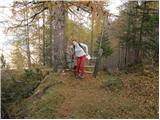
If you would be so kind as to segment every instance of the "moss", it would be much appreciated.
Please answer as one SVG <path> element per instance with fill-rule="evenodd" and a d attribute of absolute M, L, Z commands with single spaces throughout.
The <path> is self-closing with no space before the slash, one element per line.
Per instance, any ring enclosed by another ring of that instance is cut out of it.
<path fill-rule="evenodd" d="M 101 86 L 106 89 L 114 90 L 119 89 L 121 89 L 123 87 L 123 83 L 121 79 L 117 78 L 111 78 L 108 80 L 103 82 Z"/>
<path fill-rule="evenodd" d="M 57 82 L 58 80 L 56 78 L 56 74 L 51 73 L 43 83 L 44 84 L 40 84 L 40 85 L 36 90 L 36 91 L 38 90 L 42 91 L 49 85 L 53 85 L 53 86 L 48 88 L 48 90 L 44 93 L 40 95 L 42 96 L 32 96 L 26 99 L 18 100 L 17 101 L 10 104 L 8 108 L 9 112 L 10 111 L 12 119 L 13 118 L 42 118 L 40 119 L 47 118 L 55 118 L 55 114 L 58 103 L 63 101 L 63 97 L 59 95 L 58 88 L 59 82 Z"/>
<path fill-rule="evenodd" d="M 5 104 L 5 106 L 11 118 L 49 118 L 47 119 L 56 118 L 101 118 L 117 118 L 158 118 L 158 73 L 154 73 L 153 78 L 142 75 L 133 73 L 127 74 L 123 73 L 119 75 L 109 75 L 104 72 L 100 72 L 96 79 L 89 76 L 82 80 L 76 80 L 73 74 L 74 73 L 66 72 L 64 73 L 51 73 L 45 77 L 41 83 L 30 97 L 21 99 Z M 102 89 L 105 88 L 106 90 Z"/>

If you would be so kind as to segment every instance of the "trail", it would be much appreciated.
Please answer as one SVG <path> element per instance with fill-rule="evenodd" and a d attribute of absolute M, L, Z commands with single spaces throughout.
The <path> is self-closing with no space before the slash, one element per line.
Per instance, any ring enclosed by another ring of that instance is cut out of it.
<path fill-rule="evenodd" d="M 105 93 L 105 91 L 99 87 L 101 81 L 97 79 L 96 80 L 90 76 L 86 76 L 86 78 L 82 80 L 77 79 L 73 79 L 73 77 L 72 75 L 68 76 L 66 75 L 62 75 L 61 78 L 63 82 L 63 85 L 61 85 L 60 92 L 61 95 L 64 96 L 64 100 L 62 104 L 60 104 L 57 110 L 56 118 L 75 118 L 75 114 L 77 119 L 77 117 L 76 113 L 78 109 L 80 110 L 83 106 L 88 107 L 86 106 L 90 107 L 93 106 L 98 103 L 103 103 L 104 99 L 104 97 L 102 97 Z M 78 114 L 80 114 L 79 112 Z M 83 114 L 83 111 L 82 112 Z"/>
<path fill-rule="evenodd" d="M 145 80 L 151 83 L 145 84 L 146 86 L 153 84 L 150 79 L 154 79 L 154 84 L 156 84 L 156 82 L 155 78 L 149 77 L 149 78 L 144 76 L 133 74 L 121 75 L 121 77 L 124 83 L 124 87 L 116 92 L 115 92 L 111 90 L 106 90 L 101 87 L 102 82 L 109 80 L 112 76 L 105 74 L 101 73 L 96 79 L 90 76 L 86 76 L 85 79 L 81 80 L 77 80 L 72 74 L 65 73 L 61 75 L 59 79 L 61 80 L 63 84 L 61 84 L 59 89 L 60 95 L 64 97 L 64 99 L 62 103 L 57 106 L 56 115 L 55 113 L 55 118 L 64 118 L 89 119 L 87 118 L 94 119 L 98 119 L 105 118 L 103 119 L 114 118 L 149 118 L 157 115 L 157 108 L 151 109 L 147 109 L 152 106 L 156 106 L 157 102 L 156 103 L 157 97 L 156 99 L 152 99 L 148 93 L 147 91 L 151 90 L 149 93 L 154 93 L 155 89 L 152 90 L 149 87 L 143 88 Z M 133 81 L 137 81 L 138 83 L 137 85 L 132 83 Z M 134 85 L 133 89 L 128 85 Z M 136 92 L 137 89 L 140 89 L 140 91 Z M 154 96 L 156 97 L 157 95 L 155 92 Z M 153 115 L 148 114 L 153 112 Z M 149 107 L 146 109 L 145 105 Z M 151 102 L 146 102 L 146 100 L 150 101 Z M 146 99 L 146 95 L 148 96 Z M 155 103 L 154 105 L 151 103 Z"/>
<path fill-rule="evenodd" d="M 158 110 L 158 84 L 158 72 L 148 72 L 142 73 L 130 73 L 126 74 L 122 73 L 118 74 L 110 75 L 105 72 L 100 72 L 96 79 L 92 77 L 87 75 L 84 80 L 80 80 L 76 79 L 72 72 L 68 72 L 60 73 L 54 74 L 56 73 L 51 73 L 38 87 L 35 91 L 32 97 L 11 103 L 8 109 L 8 113 L 15 118 L 42 118 L 52 119 L 58 118 L 65 119 L 63 118 L 90 119 L 109 119 L 126 118 L 124 119 L 131 118 L 158 118 L 159 113 Z M 112 89 L 108 89 L 108 86 L 102 87 L 106 81 L 113 79 L 111 78 L 122 79 L 124 86 L 121 88 L 117 88 L 116 91 Z"/>

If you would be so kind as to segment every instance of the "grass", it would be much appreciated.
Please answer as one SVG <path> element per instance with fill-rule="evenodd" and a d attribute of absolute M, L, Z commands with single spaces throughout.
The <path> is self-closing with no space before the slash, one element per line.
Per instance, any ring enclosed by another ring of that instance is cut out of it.
<path fill-rule="evenodd" d="M 108 80 L 103 82 L 103 84 L 101 86 L 106 89 L 114 90 L 121 89 L 123 87 L 123 83 L 121 79 L 119 78 L 113 77 Z"/>
<path fill-rule="evenodd" d="M 56 108 L 57 104 L 63 100 L 63 97 L 58 94 L 58 86 L 59 82 L 57 82 L 56 75 L 54 74 L 50 74 L 44 82 L 44 84 L 42 84 L 37 88 L 35 92 L 40 90 L 43 91 L 48 85 L 52 85 L 52 87 L 50 87 L 44 92 L 46 93 L 39 93 L 41 94 L 40 96 L 38 95 L 32 96 L 26 99 L 18 100 L 12 103 L 10 103 L 8 109 L 11 117 L 16 118 L 43 118 L 55 118 L 54 113 L 56 112 Z"/>
<path fill-rule="evenodd" d="M 80 106 L 77 110 L 75 114 L 76 118 L 102 118 L 106 119 L 121 118 L 135 118 L 135 114 L 136 116 L 136 118 L 140 118 L 142 116 L 137 112 L 141 111 L 141 108 L 137 105 L 139 104 L 135 103 L 130 99 L 123 98 L 121 95 L 114 95 L 111 93 L 109 94 L 104 94 L 104 101 L 102 102 L 91 101 L 91 103 L 89 104 L 84 104 Z M 95 99 L 94 97 L 93 99 Z"/>
<path fill-rule="evenodd" d="M 123 119 L 124 118 L 158 118 L 158 72 L 149 72 L 153 74 L 147 75 L 140 73 L 120 73 L 117 75 L 109 75 L 104 72 L 99 73 L 96 79 L 95 79 L 88 75 L 85 79 L 81 80 L 75 79 L 74 75 L 68 71 L 64 73 L 51 73 L 47 76 L 45 78 L 30 97 L 17 100 L 11 102 L 5 103 L 7 111 L 8 111 L 11 118 L 42 118 L 40 119 L 47 118 L 49 119 L 54 118 L 80 118 L 78 119 L 85 118 L 107 118 L 105 119 L 119 118 Z"/>
<path fill-rule="evenodd" d="M 19 99 L 23 99 L 21 98 L 27 97 L 31 95 L 35 86 L 39 83 L 42 78 L 41 74 L 40 73 L 36 71 L 31 69 L 32 70 L 16 71 L 6 71 L 8 72 L 2 71 L 2 101 L 4 102 L 13 101 Z M 20 71 L 20 75 L 19 73 Z"/>

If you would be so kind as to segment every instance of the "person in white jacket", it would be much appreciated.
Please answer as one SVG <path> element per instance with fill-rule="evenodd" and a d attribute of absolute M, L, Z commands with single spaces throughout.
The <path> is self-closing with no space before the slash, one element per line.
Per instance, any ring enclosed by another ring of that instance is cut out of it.
<path fill-rule="evenodd" d="M 78 41 L 74 40 L 72 42 L 74 50 L 74 54 L 76 58 L 76 63 L 77 63 L 76 67 L 75 72 L 76 77 L 84 78 L 84 68 L 86 61 L 86 56 L 88 56 L 88 46 L 86 44 L 77 42 Z"/>

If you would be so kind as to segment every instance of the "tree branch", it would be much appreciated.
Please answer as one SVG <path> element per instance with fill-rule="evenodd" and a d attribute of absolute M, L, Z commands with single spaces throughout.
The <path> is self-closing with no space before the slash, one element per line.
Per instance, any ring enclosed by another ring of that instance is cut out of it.
<path fill-rule="evenodd" d="M 30 17 L 28 19 L 18 20 L 19 22 L 20 20 L 20 24 L 19 24 L 15 26 L 10 27 L 9 29 L 13 28 L 22 27 L 28 26 L 28 25 L 33 22 L 33 21 L 36 17 L 37 16 L 45 10 L 48 8 L 46 7 L 44 8 Z M 23 22 L 28 20 L 29 20 L 31 20 L 27 23 L 29 24 L 26 24 L 22 25 Z"/>

